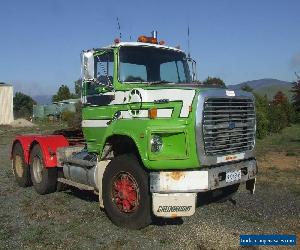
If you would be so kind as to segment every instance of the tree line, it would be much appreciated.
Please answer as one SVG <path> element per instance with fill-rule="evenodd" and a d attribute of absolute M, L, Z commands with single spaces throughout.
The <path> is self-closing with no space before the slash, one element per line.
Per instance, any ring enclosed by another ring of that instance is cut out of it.
<path fill-rule="evenodd" d="M 300 122 L 300 79 L 293 83 L 293 86 L 291 90 L 292 94 L 292 98 L 291 103 L 285 94 L 281 90 L 276 93 L 271 101 L 269 101 L 266 95 L 263 96 L 253 92 L 252 88 L 246 85 L 241 89 L 253 93 L 255 97 L 256 119 L 256 134 L 257 138 L 261 139 L 268 135 L 272 133 L 278 133 L 284 128 L 289 126 L 293 123 Z"/>
<path fill-rule="evenodd" d="M 29 118 L 32 116 L 33 108 L 34 105 L 37 105 L 37 103 L 32 97 L 21 92 L 16 92 L 13 99 L 14 105 L 14 114 L 15 118 Z M 52 96 L 52 102 L 57 102 L 66 100 L 71 99 L 75 99 L 80 98 L 81 94 L 81 79 L 79 79 L 74 82 L 75 92 L 76 93 L 72 93 L 67 85 L 62 84 L 59 88 L 57 92 L 57 93 Z"/>

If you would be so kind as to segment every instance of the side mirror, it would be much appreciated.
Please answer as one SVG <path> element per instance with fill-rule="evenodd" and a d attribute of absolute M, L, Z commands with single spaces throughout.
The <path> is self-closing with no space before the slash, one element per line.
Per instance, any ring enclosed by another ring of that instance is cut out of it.
<path fill-rule="evenodd" d="M 193 59 L 189 57 L 187 59 L 188 64 L 191 65 L 190 68 L 192 71 L 192 79 L 193 83 L 195 81 L 197 81 L 197 76 L 196 69 L 197 71 L 196 66 L 196 61 Z"/>
<path fill-rule="evenodd" d="M 88 51 L 86 52 L 82 52 L 82 66 L 81 64 L 82 70 L 82 79 L 86 81 L 89 80 L 94 80 L 95 76 L 94 70 L 95 70 L 94 62 L 94 58 L 93 51 Z"/>

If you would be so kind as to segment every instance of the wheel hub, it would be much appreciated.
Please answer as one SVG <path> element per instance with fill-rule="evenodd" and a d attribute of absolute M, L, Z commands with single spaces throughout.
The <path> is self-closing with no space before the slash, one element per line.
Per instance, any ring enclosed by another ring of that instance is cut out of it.
<path fill-rule="evenodd" d="M 116 205 L 121 212 L 130 213 L 134 211 L 138 208 L 139 204 L 139 192 L 138 185 L 136 181 L 133 176 L 132 176 L 128 173 L 122 173 L 118 175 L 117 175 L 113 182 L 113 186 L 112 195 L 113 200 Z"/>
<path fill-rule="evenodd" d="M 36 182 L 37 183 L 41 183 L 42 181 L 42 172 L 44 167 L 43 166 L 41 161 L 39 157 L 35 156 L 37 157 L 34 157 L 33 163 L 32 165 L 34 178 Z"/>

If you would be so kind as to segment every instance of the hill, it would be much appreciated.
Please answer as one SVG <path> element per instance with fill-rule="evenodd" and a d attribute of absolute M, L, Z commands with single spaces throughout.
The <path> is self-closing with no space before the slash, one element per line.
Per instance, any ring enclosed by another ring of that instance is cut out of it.
<path fill-rule="evenodd" d="M 267 79 L 263 79 L 248 81 L 239 84 L 233 85 L 228 85 L 228 88 L 233 89 L 235 90 L 240 89 L 246 85 L 250 86 L 254 91 L 256 93 L 262 95 L 267 95 L 268 99 L 272 101 L 274 94 L 275 96 L 276 92 L 281 91 L 290 99 L 291 99 L 291 94 L 290 90 L 292 86 L 291 82 L 284 81 L 276 79 L 266 78 Z"/>
<path fill-rule="evenodd" d="M 47 104 L 51 104 L 52 102 L 52 96 L 48 95 L 35 95 L 37 96 L 32 96 L 32 97 L 38 104 L 42 105 Z"/>
<path fill-rule="evenodd" d="M 282 86 L 275 85 L 268 87 L 260 88 L 254 91 L 256 93 L 262 95 L 267 95 L 267 98 L 270 100 L 272 100 L 274 96 L 278 91 L 282 91 L 288 98 L 290 100 L 292 100 L 291 86 L 287 85 L 288 86 Z"/>

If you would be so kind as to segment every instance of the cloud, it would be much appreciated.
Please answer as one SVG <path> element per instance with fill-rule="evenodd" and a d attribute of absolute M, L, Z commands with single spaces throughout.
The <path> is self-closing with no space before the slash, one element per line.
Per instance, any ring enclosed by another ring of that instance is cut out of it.
<path fill-rule="evenodd" d="M 297 68 L 299 67 L 300 69 L 300 52 L 296 54 L 292 57 L 290 64 L 292 68 Z"/>

